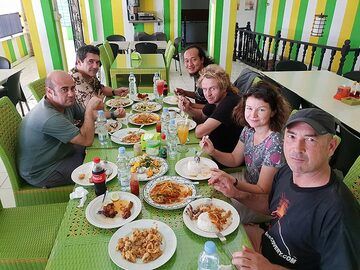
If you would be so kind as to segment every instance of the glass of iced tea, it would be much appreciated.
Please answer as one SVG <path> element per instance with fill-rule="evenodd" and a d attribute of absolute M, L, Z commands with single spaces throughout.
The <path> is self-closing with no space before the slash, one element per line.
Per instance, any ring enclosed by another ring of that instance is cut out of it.
<path fill-rule="evenodd" d="M 189 121 L 187 120 L 181 120 L 183 121 L 179 121 L 177 125 L 177 133 L 179 140 L 180 144 L 181 144 L 178 148 L 178 152 L 183 153 L 187 152 L 188 150 L 187 146 L 185 145 L 187 141 L 189 132 Z"/>

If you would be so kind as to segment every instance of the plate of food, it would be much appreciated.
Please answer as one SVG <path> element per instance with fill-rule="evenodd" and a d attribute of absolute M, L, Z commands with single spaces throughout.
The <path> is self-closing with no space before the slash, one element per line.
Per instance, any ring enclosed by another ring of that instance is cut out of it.
<path fill-rule="evenodd" d="M 178 97 L 176 96 L 168 96 L 163 98 L 163 102 L 164 102 L 170 105 L 177 105 L 178 103 Z"/>
<path fill-rule="evenodd" d="M 164 159 L 157 157 L 151 157 L 146 154 L 143 154 L 145 155 L 135 157 L 131 159 L 130 158 L 131 172 L 133 173 L 137 172 L 138 177 L 139 181 L 147 181 L 152 180 L 165 174 L 168 170 L 168 165 L 165 159 Z"/>
<path fill-rule="evenodd" d="M 133 145 L 141 140 L 141 135 L 145 133 L 145 130 L 136 128 L 124 128 L 126 129 L 122 129 L 116 132 L 111 135 L 111 140 L 116 143 L 118 144 L 125 145 Z"/>
<path fill-rule="evenodd" d="M 105 104 L 109 107 L 117 108 L 122 107 L 127 107 L 133 104 L 134 102 L 134 101 L 128 98 L 116 97 L 115 98 L 108 100 L 107 100 Z"/>
<path fill-rule="evenodd" d="M 139 93 L 135 96 L 131 96 L 131 99 L 136 102 L 147 101 L 145 100 L 152 101 L 155 99 L 155 95 L 151 93 Z"/>
<path fill-rule="evenodd" d="M 93 162 L 90 162 L 83 164 L 78 167 L 73 171 L 71 175 L 71 179 L 77 184 L 81 185 L 82 186 L 90 186 L 94 185 L 92 181 L 92 172 Z M 106 182 L 110 181 L 111 180 L 117 176 L 117 167 L 114 163 L 107 161 L 104 165 L 104 161 L 102 161 L 102 163 L 106 170 L 105 172 L 107 176 Z"/>
<path fill-rule="evenodd" d="M 105 125 L 107 130 L 109 133 L 113 133 L 119 130 L 122 126 L 122 125 L 119 121 L 111 119 L 107 119 L 107 121 Z M 97 125 L 95 122 L 95 134 L 98 134 Z"/>
<path fill-rule="evenodd" d="M 155 113 L 151 113 L 143 112 L 144 113 L 139 113 L 133 114 L 129 116 L 129 123 L 133 124 L 134 125 L 150 125 L 154 124 L 161 119 L 159 115 Z"/>
<path fill-rule="evenodd" d="M 175 165 L 175 171 L 181 176 L 188 179 L 200 181 L 198 180 L 206 180 L 210 178 L 211 176 L 211 169 L 214 168 L 218 168 L 218 165 L 212 160 L 207 158 L 201 157 L 200 158 L 200 162 L 196 164 L 194 157 L 187 157 L 178 161 Z"/>
<path fill-rule="evenodd" d="M 117 228 L 123 226 L 123 225 L 132 221 L 140 214 L 142 205 L 140 199 L 136 196 L 128 192 L 114 191 L 107 194 L 104 202 L 102 202 L 104 196 L 99 196 L 90 202 L 87 207 L 85 212 L 86 218 L 90 224 L 96 227 L 101 228 L 108 229 Z"/>
<path fill-rule="evenodd" d="M 146 202 L 156 208 L 166 210 L 170 210 L 179 209 L 185 207 L 190 201 L 190 199 L 196 195 L 196 190 L 194 184 L 190 181 L 184 178 L 176 176 L 163 176 L 149 182 L 144 186 L 143 191 L 143 197 Z"/>
<path fill-rule="evenodd" d="M 162 107 L 162 105 L 156 102 L 150 102 L 144 101 L 146 102 L 141 102 L 133 104 L 131 109 L 137 112 L 154 112 L 159 111 Z"/>
<path fill-rule="evenodd" d="M 218 199 L 212 198 L 202 198 L 197 200 L 193 201 L 186 206 L 183 212 L 183 220 L 188 229 L 198 235 L 209 238 L 217 238 L 216 232 L 220 232 L 221 234 L 225 236 L 230 234 L 238 228 L 240 222 L 240 218 L 238 213 L 234 207 L 228 203 L 224 201 Z"/>
<path fill-rule="evenodd" d="M 126 224 L 117 230 L 110 239 L 108 247 L 108 252 L 111 259 L 115 264 L 123 269 L 134 270 L 146 270 L 158 268 L 170 260 L 176 250 L 177 240 L 175 233 L 168 225 L 160 221 L 147 219 L 142 219 Z"/>
<path fill-rule="evenodd" d="M 187 120 L 189 123 L 189 131 L 195 129 L 195 128 L 197 125 L 197 124 L 194 120 L 190 119 L 187 119 Z M 184 120 L 184 118 L 183 118 L 179 115 L 180 116 L 175 118 L 175 123 L 177 124 L 179 122 Z"/>
<path fill-rule="evenodd" d="M 170 111 L 173 111 L 179 114 L 180 114 L 181 110 L 177 107 L 168 107 L 169 112 Z"/>

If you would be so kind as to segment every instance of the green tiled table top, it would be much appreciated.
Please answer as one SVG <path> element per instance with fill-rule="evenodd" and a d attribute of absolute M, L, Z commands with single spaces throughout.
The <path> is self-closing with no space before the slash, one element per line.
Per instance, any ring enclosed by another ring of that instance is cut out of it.
<path fill-rule="evenodd" d="M 77 208 L 79 200 L 70 200 L 53 249 L 47 265 L 47 269 L 119 269 L 111 260 L 108 254 L 108 243 L 112 235 L 118 229 L 100 229 L 95 227 L 88 223 L 85 217 L 85 210 L 87 206 L 95 197 L 94 191 L 93 187 L 86 187 L 89 192 L 87 200 L 83 208 Z M 208 239 L 197 235 L 190 231 L 185 225 L 182 220 L 182 215 L 183 209 L 168 211 L 157 209 L 147 204 L 143 199 L 141 193 L 140 198 L 142 202 L 142 211 L 136 220 L 143 219 L 152 219 L 159 220 L 169 225 L 174 231 L 177 238 L 177 245 L 176 252 L 168 262 L 158 269 L 197 269 L 197 262 L 198 256 L 202 250 L 204 244 Z M 242 245 L 252 246 L 251 245 L 241 224 L 233 233 L 227 236 L 228 246 L 231 251 L 241 250 Z M 85 162 L 91 161 L 94 156 L 106 157 L 110 161 L 115 162 L 117 154 L 117 148 L 102 149 L 91 148 L 87 150 Z M 224 200 L 228 199 L 208 185 L 206 181 L 200 181 L 200 184 L 196 186 L 198 194 L 201 194 L 206 197 L 212 197 Z M 191 145 L 191 149 L 185 154 L 179 154 L 174 161 L 168 158 L 169 168 L 167 175 L 176 175 L 174 168 L 176 161 L 187 156 L 192 156 L 198 145 Z M 230 264 L 230 260 L 226 255 L 219 240 L 213 239 L 217 246 L 220 257 L 221 264 Z M 116 178 L 108 182 L 107 186 L 110 191 L 120 190 L 120 186 Z M 145 182 L 140 182 L 140 192 L 143 188 Z M 130 156 L 132 153 L 132 148 L 126 148 Z"/>

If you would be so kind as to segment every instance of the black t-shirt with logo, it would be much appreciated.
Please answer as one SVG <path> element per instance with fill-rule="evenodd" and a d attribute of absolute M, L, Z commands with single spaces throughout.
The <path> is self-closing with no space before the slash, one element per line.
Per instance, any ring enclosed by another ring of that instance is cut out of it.
<path fill-rule="evenodd" d="M 360 206 L 344 183 L 332 171 L 329 183 L 322 187 L 310 188 L 301 188 L 294 184 L 292 178 L 292 172 L 287 165 L 280 169 L 275 178 L 269 200 L 270 210 L 274 218 L 271 222 L 270 228 L 262 237 L 262 253 L 271 262 L 288 268 L 305 269 L 360 269 L 360 260 L 357 254 L 360 249 Z"/>

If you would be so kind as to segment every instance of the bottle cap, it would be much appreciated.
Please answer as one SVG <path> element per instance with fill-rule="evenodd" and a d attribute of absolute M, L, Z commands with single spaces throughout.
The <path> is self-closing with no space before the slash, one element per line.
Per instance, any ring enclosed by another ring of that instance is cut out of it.
<path fill-rule="evenodd" d="M 104 111 L 102 110 L 98 110 L 98 116 L 103 115 L 104 115 Z"/>
<path fill-rule="evenodd" d="M 163 108 L 163 112 L 169 112 L 169 109 L 167 108 Z"/>
<path fill-rule="evenodd" d="M 94 157 L 93 160 L 94 163 L 100 163 L 100 158 L 98 157 Z"/>
<path fill-rule="evenodd" d="M 211 254 L 216 253 L 216 246 L 214 242 L 212 241 L 207 241 L 204 246 L 204 250 L 207 254 Z"/>
<path fill-rule="evenodd" d="M 124 154 L 125 152 L 125 147 L 119 147 L 118 151 L 119 153 L 120 154 Z"/>
<path fill-rule="evenodd" d="M 166 139 L 166 135 L 167 134 L 163 133 L 162 132 L 161 137 L 164 141 Z"/>

